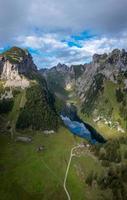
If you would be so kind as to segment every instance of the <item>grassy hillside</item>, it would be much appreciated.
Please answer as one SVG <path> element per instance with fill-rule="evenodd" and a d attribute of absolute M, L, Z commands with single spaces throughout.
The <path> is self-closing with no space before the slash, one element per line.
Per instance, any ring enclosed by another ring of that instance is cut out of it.
<path fill-rule="evenodd" d="M 65 200 L 67 199 L 66 194 L 63 188 L 63 182 L 66 170 L 71 148 L 83 140 L 75 137 L 64 128 L 60 128 L 58 132 L 52 135 L 48 136 L 38 132 L 33 137 L 33 142 L 30 144 L 17 143 L 12 140 L 6 136 L 0 134 L 0 180 L 2 184 L 0 188 L 0 195 L 3 200 L 31 200 L 29 199 L 37 200 L 58 199 Z M 88 200 L 92 199 L 99 200 L 101 192 L 99 188 L 94 187 L 91 189 L 85 182 L 85 180 L 92 169 L 96 171 L 100 174 L 103 170 L 99 162 L 95 158 L 88 154 L 78 157 L 73 158 L 68 177 L 67 182 L 67 186 L 71 196 L 73 200 L 77 200 L 78 199 L 83 200 L 84 198 Z M 36 152 L 39 145 L 44 145 L 45 149 L 41 152 Z M 107 193 L 103 191 L 103 197 Z"/>
<path fill-rule="evenodd" d="M 27 50 L 24 50 L 20 48 L 17 47 L 13 47 L 11 48 L 2 54 L 4 56 L 12 63 L 18 63 L 22 60 L 21 59 L 25 58 L 26 54 L 28 53 Z"/>
<path fill-rule="evenodd" d="M 47 137 L 40 133 L 36 134 L 33 139 L 32 143 L 28 145 L 20 143 L 16 143 L 5 136 L 0 135 L 0 170 L 1 168 L 0 179 L 2 183 L 0 190 L 0 195 L 3 200 L 13 200 L 22 199 L 26 200 L 31 199 L 39 199 L 37 200 L 46 199 L 62 199 L 62 200 L 66 199 L 66 195 L 63 189 L 63 181 L 66 168 L 69 157 L 70 149 L 79 139 L 75 139 L 68 131 L 63 128 L 59 130 L 59 132 Z M 41 152 L 37 152 L 37 148 L 40 144 L 45 146 L 45 150 Z"/>
<path fill-rule="evenodd" d="M 64 200 L 68 199 L 63 188 L 63 183 L 71 149 L 76 145 L 86 140 L 75 137 L 64 128 L 61 127 L 57 132 L 48 136 L 41 133 L 43 132 L 37 132 L 32 135 L 32 143 L 28 144 L 20 143 L 16 142 L 5 135 L 0 135 L 0 182 L 2 183 L 0 189 L 0 195 L 2 200 L 38 200 L 57 199 Z M 113 200 L 114 186 L 118 192 L 114 193 L 117 195 L 116 200 L 121 191 L 123 191 L 126 198 L 126 179 L 123 180 L 123 174 L 126 178 L 125 169 L 127 159 L 126 152 L 127 144 L 125 139 L 119 143 L 111 141 L 103 146 L 94 146 L 89 149 L 85 147 L 82 149 L 75 151 L 75 155 L 72 160 L 67 179 L 67 188 L 70 194 L 72 200 L 78 200 L 76 199 L 85 200 L 104 200 Z M 114 179 L 115 174 L 110 175 L 110 181 L 108 173 L 111 172 L 113 166 L 114 173 L 116 173 L 115 170 L 122 170 L 121 173 L 116 175 L 116 179 Z M 42 144 L 45 149 L 39 152 L 37 150 Z M 104 187 L 103 177 L 108 181 L 106 186 Z M 28 135 L 32 134 L 27 131 L 23 133 Z M 122 182 L 117 184 L 120 180 L 120 177 Z M 124 182 L 124 189 L 122 185 Z M 116 180 L 116 182 L 112 181 Z"/>
<path fill-rule="evenodd" d="M 121 77 L 120 75 L 116 78 L 120 80 L 118 81 L 117 79 L 117 83 L 113 83 L 112 81 L 106 80 L 102 80 L 104 81 L 100 84 L 99 84 L 101 88 L 98 88 L 97 85 L 91 85 L 91 87 L 86 96 L 86 99 L 84 105 L 83 103 L 82 112 L 82 117 L 89 122 L 98 129 L 98 131 L 102 133 L 106 138 L 114 136 L 117 137 L 121 135 L 126 134 L 127 130 L 127 93 L 125 88 L 124 90 L 124 77 L 122 82 Z"/>

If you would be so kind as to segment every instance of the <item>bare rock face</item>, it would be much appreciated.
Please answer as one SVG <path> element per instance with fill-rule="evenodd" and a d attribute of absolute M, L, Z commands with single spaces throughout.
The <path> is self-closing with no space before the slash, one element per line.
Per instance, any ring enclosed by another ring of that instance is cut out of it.
<path fill-rule="evenodd" d="M 63 93 L 66 97 L 66 92 L 69 91 L 71 91 L 79 79 L 86 69 L 86 65 L 74 65 L 70 66 L 70 67 L 64 64 L 58 63 L 59 64 L 55 66 L 50 69 L 41 69 L 39 72 L 40 74 L 44 76 L 47 82 L 49 87 L 56 95 L 60 97 L 59 94 L 61 93 L 63 98 Z"/>
<path fill-rule="evenodd" d="M 99 73 L 100 73 L 105 76 L 106 79 L 116 83 L 116 81 L 114 77 L 118 75 L 121 71 L 127 71 L 127 52 L 124 50 L 114 49 L 111 53 L 107 54 L 98 55 L 98 54 L 93 55 L 93 59 L 91 63 L 89 64 L 87 64 L 86 69 L 83 73 L 82 76 L 80 76 L 76 83 L 77 91 L 81 99 L 81 101 L 84 101 L 85 99 L 85 95 L 87 91 L 90 87 L 93 81 L 94 81 L 94 77 Z M 126 81 L 125 79 L 125 83 L 126 85 Z"/>
<path fill-rule="evenodd" d="M 24 88 L 29 86 L 29 82 L 27 78 L 32 71 L 36 72 L 37 70 L 37 68 L 33 61 L 31 56 L 28 52 L 28 51 L 15 47 L 14 47 L 0 55 L 0 79 L 5 81 L 5 87 L 19 87 Z"/>

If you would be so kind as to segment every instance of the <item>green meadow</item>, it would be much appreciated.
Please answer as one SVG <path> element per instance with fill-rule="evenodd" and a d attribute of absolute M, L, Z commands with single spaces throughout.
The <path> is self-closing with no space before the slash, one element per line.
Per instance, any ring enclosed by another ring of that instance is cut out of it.
<path fill-rule="evenodd" d="M 51 135 L 47 136 L 39 132 L 35 134 L 31 134 L 33 139 L 32 143 L 26 144 L 20 142 L 16 142 L 7 135 L 0 135 L 0 180 L 1 184 L 0 189 L 0 196 L 2 200 L 42 200 L 52 199 L 55 200 L 66 200 L 67 198 L 66 194 L 63 188 L 63 184 L 65 173 L 67 166 L 70 154 L 71 148 L 75 145 L 85 140 L 75 137 L 69 131 L 64 128 L 60 128 L 58 132 Z M 90 171 L 94 170 L 100 173 L 103 169 L 98 161 L 92 157 L 87 155 L 83 155 L 80 157 L 73 157 L 68 176 L 67 183 L 67 187 L 71 196 L 73 200 L 80 199 L 92 199 L 93 193 L 95 193 L 95 199 L 99 200 L 98 199 L 98 194 L 99 190 L 97 188 L 93 188 L 91 193 L 88 193 L 89 189 L 85 182 L 85 179 Z M 37 152 L 37 148 L 42 145 L 45 147 L 43 151 Z"/>

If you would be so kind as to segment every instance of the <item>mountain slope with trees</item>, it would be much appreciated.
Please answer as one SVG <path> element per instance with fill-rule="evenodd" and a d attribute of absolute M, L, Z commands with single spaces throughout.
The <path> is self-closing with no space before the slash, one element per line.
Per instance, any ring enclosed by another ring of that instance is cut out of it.
<path fill-rule="evenodd" d="M 0 55 L 0 112 L 0 116 L 5 119 L 3 126 L 7 132 L 12 130 L 12 121 L 16 121 L 15 122 L 15 128 L 20 129 L 25 129 L 40 130 L 51 129 L 56 130 L 59 125 L 59 117 L 56 111 L 55 104 L 55 100 L 54 96 L 50 92 L 47 86 L 45 79 L 38 74 L 37 68 L 33 61 L 31 56 L 27 50 L 24 50 L 17 47 L 13 47 Z M 13 110 L 16 100 L 20 94 L 20 101 L 16 106 L 15 113 Z M 12 117 L 11 112 L 14 112 Z M 18 118 L 15 120 L 11 119 Z"/>

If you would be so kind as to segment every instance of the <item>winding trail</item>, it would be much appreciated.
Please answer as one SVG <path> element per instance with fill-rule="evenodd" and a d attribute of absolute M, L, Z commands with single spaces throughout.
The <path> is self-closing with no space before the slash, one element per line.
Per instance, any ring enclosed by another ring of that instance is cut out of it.
<path fill-rule="evenodd" d="M 74 147 L 71 149 L 71 151 L 70 156 L 67 167 L 64 180 L 63 186 L 65 191 L 68 198 L 68 200 L 71 200 L 71 198 L 66 186 L 66 183 L 69 170 L 71 162 L 73 156 L 75 156 L 75 154 L 73 152 L 75 149 L 83 147 L 82 145 L 78 145 Z"/>

